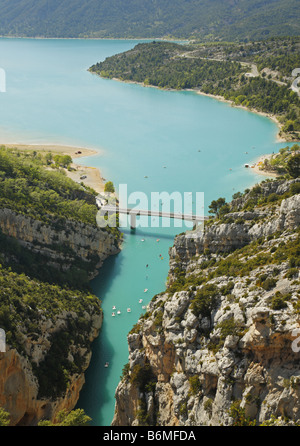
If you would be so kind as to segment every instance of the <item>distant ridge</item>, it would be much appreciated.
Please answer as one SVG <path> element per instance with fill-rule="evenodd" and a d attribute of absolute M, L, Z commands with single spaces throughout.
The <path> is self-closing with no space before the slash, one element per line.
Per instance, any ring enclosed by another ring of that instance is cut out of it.
<path fill-rule="evenodd" d="M 5 36 L 34 37 L 68 37 L 72 38 L 83 37 L 108 38 L 156 38 L 161 37 L 194 38 L 209 40 L 257 40 L 275 36 L 285 36 L 300 35 L 300 9 L 298 0 L 0 0 L 0 35 Z"/>

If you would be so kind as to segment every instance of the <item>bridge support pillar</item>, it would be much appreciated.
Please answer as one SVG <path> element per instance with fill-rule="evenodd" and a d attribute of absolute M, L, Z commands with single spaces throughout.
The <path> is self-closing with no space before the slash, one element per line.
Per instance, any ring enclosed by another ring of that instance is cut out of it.
<path fill-rule="evenodd" d="M 132 230 L 136 229 L 136 214 L 132 213 L 130 215 L 130 226 Z"/>

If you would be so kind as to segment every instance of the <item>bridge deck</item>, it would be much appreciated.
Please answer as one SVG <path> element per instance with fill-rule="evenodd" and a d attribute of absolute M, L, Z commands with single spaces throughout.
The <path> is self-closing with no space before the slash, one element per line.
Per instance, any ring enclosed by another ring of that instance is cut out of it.
<path fill-rule="evenodd" d="M 122 208 L 111 206 L 103 206 L 100 210 L 104 212 L 115 213 L 117 212 L 121 214 L 147 216 L 151 216 L 165 218 L 169 218 L 189 221 L 198 222 L 202 222 L 209 219 L 208 217 L 195 215 L 191 214 L 185 214 L 170 212 L 166 212 L 149 210 Z"/>

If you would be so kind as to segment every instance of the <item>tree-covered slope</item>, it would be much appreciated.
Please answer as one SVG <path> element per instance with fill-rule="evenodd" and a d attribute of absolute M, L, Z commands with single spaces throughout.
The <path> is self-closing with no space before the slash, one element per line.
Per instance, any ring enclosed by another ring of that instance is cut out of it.
<path fill-rule="evenodd" d="M 258 39 L 276 35 L 296 35 L 300 32 L 298 0 L 233 0 L 229 1 L 217 0 L 85 0 L 0 0 L 1 11 L 0 18 L 0 34 L 5 35 L 59 37 L 77 37 L 81 36 L 108 37 L 159 37 L 167 35 L 184 38 L 193 36 L 210 39 L 219 38 L 230 40 L 235 39 Z"/>

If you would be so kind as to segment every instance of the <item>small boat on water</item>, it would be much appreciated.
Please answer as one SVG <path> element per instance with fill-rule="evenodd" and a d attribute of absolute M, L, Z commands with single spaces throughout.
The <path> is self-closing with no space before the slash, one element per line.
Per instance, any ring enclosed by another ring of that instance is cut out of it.
<path fill-rule="evenodd" d="M 115 315 L 114 311 L 112 314 L 113 318 Z"/>
<path fill-rule="evenodd" d="M 141 299 L 140 298 L 139 303 L 142 303 L 143 301 L 143 299 Z"/>
<path fill-rule="evenodd" d="M 129 308 L 127 308 L 127 312 L 131 312 L 131 309 Z"/>
<path fill-rule="evenodd" d="M 109 362 L 106 362 L 104 366 L 106 369 L 109 365 Z"/>
<path fill-rule="evenodd" d="M 116 306 L 113 306 L 112 309 L 115 310 L 116 308 Z"/>
<path fill-rule="evenodd" d="M 117 314 L 121 314 L 121 311 L 119 310 L 118 309 Z"/>

